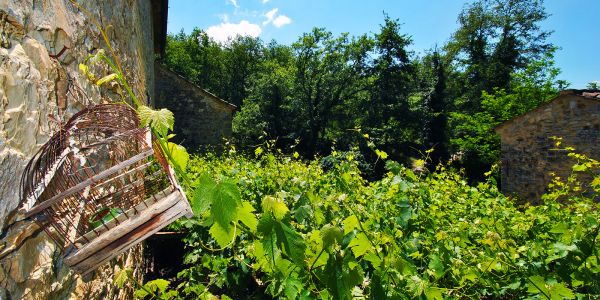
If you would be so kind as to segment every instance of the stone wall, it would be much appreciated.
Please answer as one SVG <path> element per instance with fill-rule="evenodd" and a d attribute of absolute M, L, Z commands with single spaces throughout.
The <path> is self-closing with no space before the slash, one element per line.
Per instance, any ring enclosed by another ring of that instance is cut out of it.
<path fill-rule="evenodd" d="M 497 130 L 501 137 L 502 149 L 501 184 L 503 192 L 510 195 L 517 195 L 522 199 L 536 204 L 547 190 L 547 186 L 555 176 L 551 174 L 565 178 L 569 176 L 574 161 L 570 159 L 565 151 L 555 149 L 554 136 L 562 138 L 562 145 L 574 147 L 576 152 L 585 154 L 595 159 L 600 159 L 600 99 L 590 99 L 574 94 L 563 94 L 554 100 L 520 117 L 514 119 L 500 126 Z"/>
<path fill-rule="evenodd" d="M 155 69 L 156 76 L 155 104 L 157 108 L 166 108 L 172 111 L 175 117 L 175 141 L 182 144 L 191 151 L 208 146 L 219 146 L 223 144 L 224 138 L 230 138 L 232 133 L 232 120 L 235 106 L 211 94 L 168 69 L 164 65 L 156 64 Z"/>
<path fill-rule="evenodd" d="M 79 10 L 68 0 L 0 0 L 0 283 L 0 299 L 64 299 L 68 298 L 89 299 L 131 299 L 131 289 L 117 289 L 112 283 L 114 269 L 124 266 L 136 266 L 142 259 L 141 246 L 134 248 L 86 278 L 81 278 L 62 264 L 60 251 L 40 228 L 29 220 L 23 220 L 16 210 L 19 203 L 19 179 L 26 163 L 43 143 L 56 131 L 58 122 L 66 120 L 86 104 L 107 101 L 107 97 L 114 96 L 89 83 L 78 69 L 78 65 L 89 55 L 106 46 L 97 28 L 89 16 L 94 16 L 97 21 L 107 28 L 107 33 L 122 63 L 129 81 L 138 97 L 153 93 L 153 64 L 154 60 L 150 0 L 132 0 L 78 1 L 80 5 L 89 11 L 89 15 Z M 98 74 L 108 70 L 95 69 Z"/>

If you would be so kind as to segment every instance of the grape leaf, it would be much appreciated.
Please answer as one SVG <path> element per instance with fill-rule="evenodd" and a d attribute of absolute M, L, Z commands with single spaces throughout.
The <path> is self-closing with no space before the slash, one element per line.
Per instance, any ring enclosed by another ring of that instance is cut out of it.
<path fill-rule="evenodd" d="M 569 228 L 568 224 L 564 223 L 565 222 L 560 222 L 553 226 L 549 232 L 551 233 L 555 233 L 560 234 L 567 232 Z"/>
<path fill-rule="evenodd" d="M 271 261 L 274 265 L 276 257 L 279 252 L 283 252 L 296 264 L 301 266 L 305 264 L 304 258 L 305 258 L 304 254 L 306 247 L 303 237 L 287 225 L 277 220 L 270 214 L 263 214 L 263 215 L 258 224 L 257 230 L 263 237 L 263 248 L 270 258 Z"/>
<path fill-rule="evenodd" d="M 428 266 L 431 271 L 432 269 L 435 279 L 437 279 L 444 275 L 444 265 L 439 256 L 435 255 L 430 255 L 430 260 Z"/>
<path fill-rule="evenodd" d="M 263 247 L 262 247 L 267 257 L 271 266 L 275 266 L 275 259 L 277 258 L 279 251 L 277 247 L 277 239 L 274 228 L 275 224 L 275 221 L 271 214 L 263 214 L 257 226 L 257 232 L 262 235 L 261 243 Z"/>
<path fill-rule="evenodd" d="M 283 284 L 284 286 L 284 292 L 288 299 L 297 299 L 299 294 L 304 290 L 304 289 L 303 285 L 301 281 L 294 277 L 287 277 Z"/>
<path fill-rule="evenodd" d="M 263 212 L 269 212 L 273 213 L 273 214 L 277 220 L 282 220 L 289 211 L 289 210 L 283 201 L 277 198 L 271 196 L 267 196 L 263 198 L 262 203 Z"/>
<path fill-rule="evenodd" d="M 142 289 L 139 289 L 134 292 L 134 298 L 137 299 L 142 299 L 146 298 L 149 294 L 146 290 Z"/>
<path fill-rule="evenodd" d="M 172 162 L 175 164 L 182 170 L 186 170 L 187 164 L 189 160 L 189 155 L 185 147 L 182 146 L 171 142 L 169 142 L 167 146 L 170 154 L 174 161 Z"/>
<path fill-rule="evenodd" d="M 256 217 L 254 213 L 255 209 L 254 208 L 250 202 L 244 201 L 243 203 L 242 201 L 242 206 L 238 209 L 237 216 L 238 220 L 240 221 L 247 226 L 252 232 L 256 232 L 258 223 L 258 219 Z"/>
<path fill-rule="evenodd" d="M 347 217 L 342 223 L 344 227 L 344 234 L 347 234 L 359 226 L 359 222 L 357 217 L 354 215 L 350 215 L 352 216 Z"/>
<path fill-rule="evenodd" d="M 174 117 L 172 112 L 166 109 L 154 110 L 147 106 L 141 105 L 137 110 L 142 126 L 149 126 L 158 132 L 162 136 L 166 136 L 169 130 L 173 130 L 174 121 Z"/>
<path fill-rule="evenodd" d="M 113 281 L 118 288 L 123 288 L 125 284 L 129 279 L 132 274 L 132 269 L 126 268 L 120 270 L 116 273 Z"/>
<path fill-rule="evenodd" d="M 285 224 L 278 222 L 276 228 L 275 226 L 278 241 L 279 243 L 293 262 L 302 267 L 305 263 L 304 258 L 304 254 L 306 247 L 302 236 L 291 228 Z"/>
<path fill-rule="evenodd" d="M 159 291 L 162 293 L 164 293 L 169 284 L 169 281 L 162 279 L 159 278 L 148 282 L 143 285 L 147 286 L 151 291 Z"/>
<path fill-rule="evenodd" d="M 196 216 L 201 216 L 211 205 L 213 201 L 212 192 L 215 188 L 217 184 L 213 179 L 211 175 L 204 171 L 199 177 L 196 182 L 196 186 L 192 200 L 191 206 L 193 211 Z"/>
<path fill-rule="evenodd" d="M 424 292 L 427 300 L 442 300 L 444 299 L 443 294 L 444 289 L 433 287 L 428 286 L 425 290 Z"/>
<path fill-rule="evenodd" d="M 343 233 L 341 229 L 338 227 L 334 226 L 330 224 L 325 224 L 320 231 L 323 243 L 323 247 L 326 248 L 336 243 L 341 243 L 343 237 Z"/>
<path fill-rule="evenodd" d="M 566 298 L 569 299 L 576 299 L 575 295 L 572 290 L 566 287 L 561 283 L 554 283 L 549 288 L 552 300 L 561 300 Z"/>
<path fill-rule="evenodd" d="M 368 251 L 371 246 L 371 245 L 368 238 L 365 234 L 361 232 L 361 233 L 357 234 L 354 238 L 350 243 L 348 247 L 351 248 L 353 253 L 355 257 L 358 257 L 364 255 Z"/>
<path fill-rule="evenodd" d="M 375 152 L 378 157 L 384 160 L 387 159 L 388 155 L 386 152 L 381 150 L 375 149 Z"/>
<path fill-rule="evenodd" d="M 214 218 L 215 222 L 220 224 L 222 228 L 226 228 L 233 221 L 234 221 L 237 215 L 237 209 L 240 204 L 241 206 L 241 198 L 240 191 L 234 183 L 228 180 L 223 180 L 217 184 L 216 188 L 212 190 L 212 198 L 211 213 Z"/>
<path fill-rule="evenodd" d="M 352 299 L 352 289 L 361 283 L 363 279 L 360 268 L 350 268 L 350 263 L 355 261 L 351 254 L 344 257 L 337 255 L 331 255 L 325 268 L 326 280 L 326 284 L 329 290 L 333 293 L 334 299 Z"/>
<path fill-rule="evenodd" d="M 546 283 L 543 277 L 538 275 L 536 275 L 528 278 L 529 280 L 527 287 L 528 285 L 528 292 L 532 293 L 537 294 L 541 293 L 545 295 L 546 299 L 549 295 L 549 291 L 546 285 Z"/>
<path fill-rule="evenodd" d="M 374 266 L 372 267 L 378 268 L 381 264 L 382 260 L 376 254 L 372 253 L 367 253 L 366 255 L 365 253 L 364 259 L 370 262 Z"/>
<path fill-rule="evenodd" d="M 211 235 L 217 242 L 221 247 L 225 247 L 229 245 L 233 239 L 235 233 L 234 226 L 228 225 L 224 227 L 220 224 L 216 222 L 211 226 L 209 232 Z"/>

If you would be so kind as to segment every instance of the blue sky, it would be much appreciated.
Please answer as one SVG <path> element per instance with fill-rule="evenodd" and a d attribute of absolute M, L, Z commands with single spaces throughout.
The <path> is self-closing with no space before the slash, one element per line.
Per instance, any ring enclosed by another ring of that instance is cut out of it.
<path fill-rule="evenodd" d="M 457 27 L 456 19 L 466 1 L 450 0 L 371 0 L 367 1 L 349 0 L 205 0 L 201 1 L 179 0 L 169 0 L 168 32 L 175 33 L 183 29 L 187 34 L 195 27 L 201 28 L 218 41 L 226 38 L 231 35 L 240 34 L 257 36 L 266 41 L 274 40 L 283 44 L 289 44 L 297 40 L 302 33 L 310 31 L 314 27 L 324 27 L 336 34 L 347 32 L 353 35 L 378 32 L 385 11 L 390 17 L 399 19 L 402 24 L 402 32 L 411 36 L 414 42 L 410 49 L 418 54 L 437 45 L 442 46 Z M 555 31 L 548 40 L 561 48 L 556 54 L 556 65 L 562 69 L 561 78 L 570 82 L 572 88 L 584 88 L 589 81 L 600 81 L 600 25 L 597 17 L 600 12 L 600 0 L 545 0 L 546 11 L 552 15 L 542 25 L 544 29 Z"/>

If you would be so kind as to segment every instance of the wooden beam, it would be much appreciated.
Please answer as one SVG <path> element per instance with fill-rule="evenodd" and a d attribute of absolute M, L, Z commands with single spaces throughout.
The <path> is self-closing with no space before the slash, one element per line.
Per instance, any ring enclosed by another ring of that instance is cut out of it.
<path fill-rule="evenodd" d="M 95 254 L 90 256 L 86 259 L 70 266 L 76 271 L 84 275 L 94 270 L 99 266 L 141 242 L 150 236 L 171 223 L 180 217 L 186 214 L 189 207 L 188 201 L 178 201 L 177 203 L 159 215 L 118 239 L 114 241 L 103 249 L 99 249 Z"/>
<path fill-rule="evenodd" d="M 100 251 L 118 239 L 133 231 L 140 226 L 158 216 L 178 202 L 185 201 L 188 206 L 190 205 L 187 202 L 178 191 L 176 191 L 160 199 L 145 210 L 137 214 L 132 216 L 125 220 L 120 224 L 104 232 L 81 248 L 67 255 L 64 259 L 65 263 L 69 265 L 75 265 Z"/>

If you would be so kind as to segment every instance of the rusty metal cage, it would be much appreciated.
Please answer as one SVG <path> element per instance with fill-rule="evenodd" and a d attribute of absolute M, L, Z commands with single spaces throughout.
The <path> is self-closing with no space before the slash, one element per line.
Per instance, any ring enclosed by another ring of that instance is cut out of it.
<path fill-rule="evenodd" d="M 33 217 L 63 250 L 65 263 L 80 273 L 86 273 L 120 253 L 128 249 L 183 215 L 191 216 L 191 209 L 160 147 L 147 128 L 141 128 L 139 118 L 134 110 L 124 104 L 101 104 L 84 109 L 67 121 L 33 157 L 26 167 L 21 179 L 21 207 L 27 217 Z"/>

